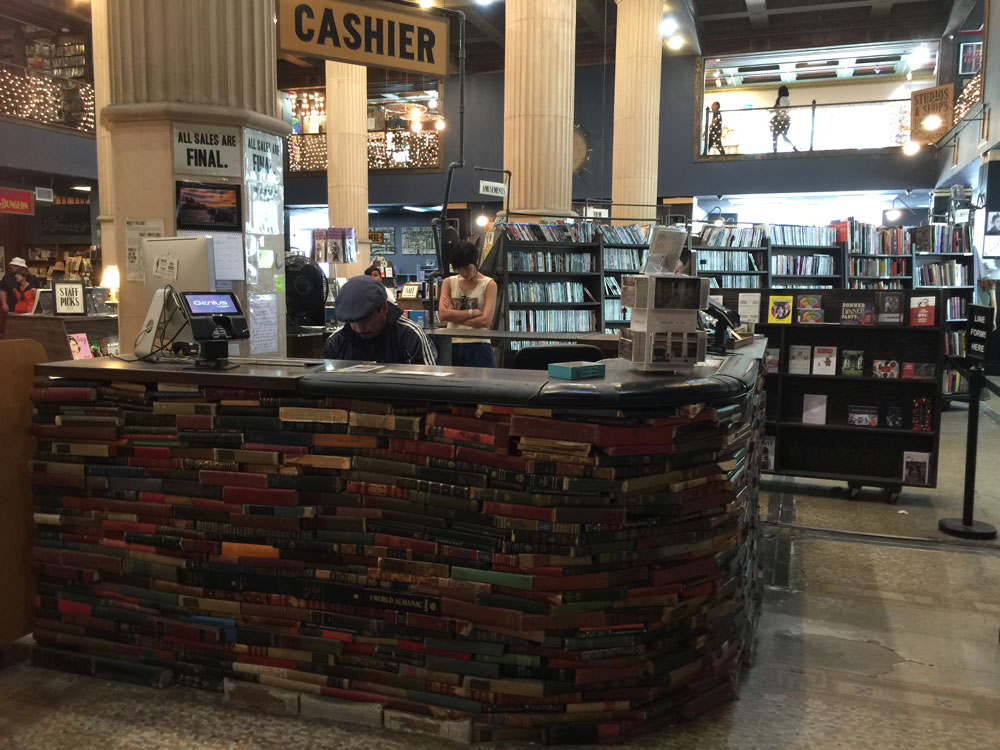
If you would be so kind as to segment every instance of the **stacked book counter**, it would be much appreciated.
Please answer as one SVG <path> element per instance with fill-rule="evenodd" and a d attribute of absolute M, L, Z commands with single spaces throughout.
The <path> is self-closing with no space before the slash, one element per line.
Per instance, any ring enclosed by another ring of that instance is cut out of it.
<path fill-rule="evenodd" d="M 480 371 L 440 368 L 441 378 L 394 373 L 288 377 L 283 387 L 253 387 L 237 376 L 156 371 L 145 364 L 108 369 L 40 365 L 47 377 L 32 392 L 35 451 L 30 465 L 36 526 L 37 615 L 33 661 L 38 666 L 157 686 L 173 683 L 222 693 L 235 702 L 255 693 L 277 696 L 290 712 L 426 733 L 454 740 L 536 740 L 551 743 L 619 742 L 707 711 L 733 698 L 740 666 L 750 658 L 761 583 L 757 564 L 759 449 L 763 420 L 762 377 L 751 358 L 735 356 L 692 379 L 644 376 L 616 368 L 588 394 L 575 384 L 546 382 L 545 373 L 521 373 L 476 390 Z M 362 398 L 377 390 L 387 402 Z"/>

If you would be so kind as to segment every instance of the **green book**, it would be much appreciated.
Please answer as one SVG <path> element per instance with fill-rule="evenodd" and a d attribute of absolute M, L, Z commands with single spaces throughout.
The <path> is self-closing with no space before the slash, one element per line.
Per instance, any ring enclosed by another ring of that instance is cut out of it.
<path fill-rule="evenodd" d="M 602 363 L 597 363 L 577 361 L 578 362 L 549 363 L 548 368 L 548 376 L 556 378 L 573 380 L 580 379 L 603 378 L 605 374 L 605 365 Z"/>

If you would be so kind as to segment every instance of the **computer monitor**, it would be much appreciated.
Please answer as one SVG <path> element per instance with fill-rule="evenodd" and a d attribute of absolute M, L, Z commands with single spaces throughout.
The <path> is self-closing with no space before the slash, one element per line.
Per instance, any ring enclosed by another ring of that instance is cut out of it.
<path fill-rule="evenodd" d="M 148 308 L 157 290 L 169 285 L 177 292 L 188 291 L 216 291 L 215 269 L 213 241 L 211 236 L 201 235 L 174 237 L 144 238 L 142 242 L 142 263 L 145 279 L 145 301 Z"/>

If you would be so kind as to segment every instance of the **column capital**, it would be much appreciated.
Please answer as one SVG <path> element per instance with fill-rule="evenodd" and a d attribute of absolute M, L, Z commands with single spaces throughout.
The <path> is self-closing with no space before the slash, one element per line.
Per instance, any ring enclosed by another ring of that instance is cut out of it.
<path fill-rule="evenodd" d="M 213 105 L 191 104 L 180 102 L 150 102 L 131 104 L 115 104 L 103 108 L 100 114 L 101 124 L 112 130 L 116 124 L 123 123 L 166 121 L 197 122 L 203 124 L 238 126 L 247 127 L 282 136 L 290 134 L 293 130 L 287 123 L 271 116 L 244 109 Z"/>

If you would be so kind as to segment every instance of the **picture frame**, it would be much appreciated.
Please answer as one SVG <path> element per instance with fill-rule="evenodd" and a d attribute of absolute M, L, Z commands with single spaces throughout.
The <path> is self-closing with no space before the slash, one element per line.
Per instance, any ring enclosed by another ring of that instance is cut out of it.
<path fill-rule="evenodd" d="M 419 283 L 408 282 L 404 284 L 400 297 L 402 299 L 415 299 L 418 297 L 420 285 Z"/>
<path fill-rule="evenodd" d="M 212 231 L 242 231 L 241 185 L 236 183 L 228 184 L 213 184 L 183 181 L 176 181 L 175 186 L 176 225 L 178 230 Z"/>
<path fill-rule="evenodd" d="M 86 293 L 86 287 L 83 281 L 53 281 L 51 284 L 53 296 L 54 314 L 60 316 L 87 316 Z"/>
<path fill-rule="evenodd" d="M 980 72 L 982 68 L 982 41 L 968 42 L 960 44 L 959 65 L 959 75 L 974 75 Z"/>

